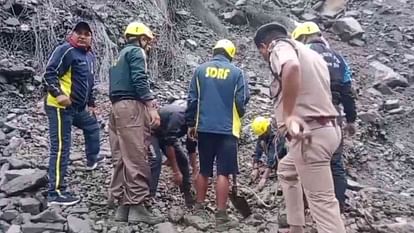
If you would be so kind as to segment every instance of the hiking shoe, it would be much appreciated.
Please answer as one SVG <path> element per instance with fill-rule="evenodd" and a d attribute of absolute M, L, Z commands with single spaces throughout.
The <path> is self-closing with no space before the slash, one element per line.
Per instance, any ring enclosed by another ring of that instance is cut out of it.
<path fill-rule="evenodd" d="M 227 231 L 231 229 L 236 228 L 239 224 L 238 222 L 230 218 L 225 210 L 224 211 L 220 211 L 220 210 L 215 214 L 216 222 L 216 231 L 218 232 Z"/>
<path fill-rule="evenodd" d="M 206 219 L 206 220 L 210 219 L 210 216 L 207 210 L 206 210 L 204 205 L 200 203 L 196 203 L 194 206 L 195 212 L 194 210 L 194 215 L 203 218 L 201 219 Z"/>
<path fill-rule="evenodd" d="M 74 197 L 73 197 L 70 195 L 61 195 L 54 198 L 49 199 L 47 204 L 48 206 L 55 205 L 69 206 L 77 204 L 79 201 L 80 203 L 80 198 Z"/>
<path fill-rule="evenodd" d="M 101 163 L 105 162 L 106 158 L 105 156 L 99 156 L 97 159 L 97 161 L 91 165 L 87 165 L 86 168 L 86 170 L 90 171 L 94 170 L 98 167 L 99 163 Z"/>
<path fill-rule="evenodd" d="M 126 222 L 128 221 L 129 209 L 129 207 L 124 205 L 120 205 L 117 209 L 115 215 L 115 221 Z"/>
<path fill-rule="evenodd" d="M 141 205 L 133 205 L 129 207 L 128 222 L 129 223 L 138 223 L 140 222 L 145 223 L 151 225 L 155 225 L 161 223 L 165 221 L 164 217 L 156 216 L 148 211 L 144 206 L 145 205 L 139 204 Z"/>

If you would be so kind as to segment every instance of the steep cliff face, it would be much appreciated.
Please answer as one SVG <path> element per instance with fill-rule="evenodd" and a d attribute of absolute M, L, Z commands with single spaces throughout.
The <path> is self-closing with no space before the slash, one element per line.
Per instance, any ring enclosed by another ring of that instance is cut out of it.
<path fill-rule="evenodd" d="M 266 63 L 262 61 L 252 41 L 254 30 L 263 23 L 279 21 L 292 30 L 298 21 L 313 20 L 320 24 L 331 46 L 343 54 L 352 67 L 359 114 L 357 136 L 345 138 L 346 148 L 345 158 L 350 188 L 347 192 L 350 209 L 345 215 L 348 232 L 413 232 L 414 212 L 414 154 L 413 97 L 414 32 L 413 21 L 414 3 L 406 0 L 383 0 L 349 1 L 347 5 L 324 5 L 323 1 L 257 0 L 121 0 L 74 0 L 0 0 L 0 232 L 18 228 L 23 232 L 75 232 L 81 225 L 83 232 L 215 232 L 212 228 L 202 230 L 210 223 L 191 221 L 191 211 L 185 209 L 178 190 L 171 182 L 169 168 L 164 166 L 158 194 L 153 201 L 153 210 L 168 217 L 171 223 L 152 227 L 141 225 L 130 226 L 113 221 L 114 210 L 106 206 L 106 186 L 109 182 L 111 167 L 110 159 L 100 170 L 90 173 L 84 171 L 83 137 L 80 131 L 74 131 L 69 182 L 72 191 L 83 198 L 81 205 L 61 210 L 48 210 L 45 205 L 44 178 L 48 160 L 48 140 L 47 121 L 42 108 L 41 78 L 47 58 L 55 46 L 63 41 L 77 19 L 90 21 L 94 32 L 94 50 L 98 58 L 98 94 L 99 118 L 102 128 L 102 154 L 110 157 L 107 130 L 109 110 L 106 81 L 109 67 L 123 44 L 122 34 L 126 25 L 133 20 L 143 21 L 156 31 L 157 42 L 150 58 L 153 89 L 162 103 L 186 96 L 188 82 L 195 67 L 210 58 L 212 46 L 217 39 L 226 38 L 233 40 L 238 48 L 235 63 L 243 69 L 248 79 L 252 97 L 244 122 L 244 128 L 239 153 L 241 171 L 239 182 L 248 186 L 254 142 L 248 124 L 257 115 L 271 115 L 271 103 L 268 97 L 269 70 Z M 241 221 L 239 228 L 230 232 L 274 232 L 285 226 L 283 200 L 277 194 L 277 181 L 274 176 L 257 195 L 265 202 L 259 201 L 248 188 L 242 187 L 254 211 L 254 216 Z M 315 232 L 313 223 L 309 220 L 306 232 Z M 210 206 L 214 208 L 214 196 L 210 195 Z M 231 207 L 230 214 L 240 217 Z"/>

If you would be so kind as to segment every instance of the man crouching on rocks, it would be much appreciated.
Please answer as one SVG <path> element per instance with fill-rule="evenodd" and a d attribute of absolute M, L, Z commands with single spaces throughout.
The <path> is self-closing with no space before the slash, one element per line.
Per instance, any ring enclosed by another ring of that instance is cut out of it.
<path fill-rule="evenodd" d="M 155 196 L 157 189 L 162 166 L 162 156 L 161 151 L 166 155 L 172 169 L 174 183 L 180 187 L 180 190 L 183 194 L 186 206 L 190 208 L 194 203 L 193 197 L 191 191 L 191 179 L 188 159 L 183 149 L 179 140 L 187 134 L 187 127 L 185 119 L 185 112 L 187 108 L 187 104 L 185 100 L 177 100 L 172 103 L 164 106 L 160 108 L 159 113 L 161 121 L 160 127 L 152 129 L 152 145 L 154 149 L 155 158 L 151 162 L 151 171 L 152 175 L 151 186 L 151 196 Z M 187 137 L 186 144 L 187 150 L 189 155 L 194 154 L 196 150 L 196 142 Z"/>
<path fill-rule="evenodd" d="M 155 107 L 154 98 L 149 87 L 149 79 L 147 71 L 147 54 L 150 49 L 152 41 L 154 37 L 152 32 L 145 24 L 134 22 L 128 25 L 124 34 L 128 44 L 121 50 L 116 64 L 110 69 L 110 85 L 109 89 L 112 106 L 109 125 L 110 131 L 109 133 L 111 150 L 115 165 L 112 176 L 110 187 L 110 197 L 116 200 L 119 204 L 115 218 L 118 221 L 127 221 L 131 223 L 143 222 L 151 225 L 161 223 L 164 219 L 161 217 L 155 216 L 146 209 L 144 203 L 150 194 L 150 187 L 149 187 L 151 176 L 150 166 L 147 158 L 150 139 L 150 126 L 157 127 L 160 123 L 160 118 Z"/>
<path fill-rule="evenodd" d="M 87 170 L 95 170 L 99 162 L 105 157 L 99 157 L 100 145 L 99 126 L 95 116 L 95 105 L 94 96 L 92 92 L 94 83 L 94 56 L 91 50 L 92 32 L 88 23 L 84 22 L 79 22 L 74 28 L 73 32 L 68 36 L 69 40 L 56 48 L 49 59 L 44 77 L 45 82 L 47 89 L 47 95 L 45 101 L 45 110 L 49 121 L 50 143 L 49 176 L 48 205 L 73 205 L 79 202 L 80 199 L 71 195 L 66 189 L 66 185 L 64 181 L 68 165 L 71 143 L 71 127 L 73 125 L 83 130 L 85 141 L 85 149 L 87 161 Z"/>

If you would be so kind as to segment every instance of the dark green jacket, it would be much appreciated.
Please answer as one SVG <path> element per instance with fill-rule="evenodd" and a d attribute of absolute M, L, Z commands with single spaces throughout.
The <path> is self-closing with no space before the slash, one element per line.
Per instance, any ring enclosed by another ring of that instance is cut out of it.
<path fill-rule="evenodd" d="M 110 81 L 109 94 L 111 102 L 114 103 L 121 100 L 132 99 L 145 102 L 153 99 L 153 96 L 150 90 L 149 81 L 149 76 L 147 70 L 146 52 L 136 44 L 128 44 L 121 50 L 116 64 L 112 68 L 111 66 L 109 77 Z"/>

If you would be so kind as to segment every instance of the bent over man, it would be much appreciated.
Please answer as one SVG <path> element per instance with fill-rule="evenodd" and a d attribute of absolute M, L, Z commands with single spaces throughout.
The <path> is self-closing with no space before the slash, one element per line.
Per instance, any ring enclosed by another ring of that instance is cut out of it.
<path fill-rule="evenodd" d="M 316 23 L 312 22 L 305 22 L 297 27 L 292 34 L 293 38 L 307 45 L 307 46 L 321 55 L 327 63 L 330 75 L 332 97 L 332 101 L 339 113 L 341 113 L 340 104 L 342 104 L 345 113 L 346 123 L 344 130 L 352 136 L 355 132 L 355 125 L 354 125 L 357 115 L 355 105 L 355 101 L 352 90 L 352 74 L 350 68 L 344 58 L 338 53 L 331 48 L 328 47 L 322 38 L 322 34 L 320 29 Z M 341 211 L 342 213 L 346 207 L 345 200 L 346 198 L 345 193 L 347 185 L 347 181 L 345 175 L 345 170 L 342 159 L 343 153 L 343 140 L 335 152 L 331 161 L 331 167 L 334 179 L 335 193 L 340 205 Z M 342 126 L 342 118 L 340 115 L 337 120 L 339 125 Z"/>
<path fill-rule="evenodd" d="M 52 54 L 47 65 L 44 78 L 47 89 L 47 95 L 45 101 L 45 110 L 49 121 L 50 143 L 49 176 L 48 204 L 69 205 L 75 204 L 81 200 L 68 192 L 64 180 L 67 170 L 71 144 L 71 127 L 73 125 L 83 130 L 85 141 L 85 150 L 87 161 L 87 169 L 92 170 L 96 168 L 98 164 L 105 157 L 98 157 L 100 149 L 99 126 L 95 117 L 95 102 L 93 93 L 94 79 L 94 67 L 95 59 L 91 49 L 92 32 L 90 26 L 85 22 L 79 22 L 74 28 L 67 42 L 57 47 Z"/>
<path fill-rule="evenodd" d="M 260 27 L 256 32 L 253 40 L 263 57 L 268 63 L 274 77 L 271 84 L 271 95 L 274 100 L 274 111 L 279 130 L 288 132 L 288 154 L 280 161 L 278 169 L 278 176 L 282 187 L 287 209 L 287 219 L 290 226 L 290 233 L 303 233 L 305 222 L 304 214 L 303 187 L 313 218 L 317 224 L 318 233 L 345 233 L 345 228 L 340 215 L 339 205 L 335 195 L 330 163 L 333 154 L 340 144 L 341 136 L 340 129 L 336 122 L 337 112 L 331 101 L 329 72 L 326 63 L 321 56 L 301 43 L 288 39 L 288 34 L 285 27 L 277 23 L 270 23 Z"/>
<path fill-rule="evenodd" d="M 245 107 L 249 98 L 249 94 L 247 84 L 242 71 L 231 63 L 236 52 L 236 48 L 232 42 L 228 40 L 219 40 L 213 49 L 213 59 L 201 65 L 197 68 L 191 81 L 188 99 L 188 107 L 186 115 L 190 138 L 198 137 L 198 144 L 200 171 L 196 184 L 197 196 L 196 210 L 198 214 L 204 214 L 204 203 L 208 187 L 208 178 L 213 176 L 213 165 L 216 160 L 217 172 L 217 179 L 216 194 L 217 198 L 216 231 L 225 230 L 234 227 L 238 223 L 232 222 L 226 213 L 229 189 L 229 175 L 234 175 L 238 173 L 237 151 L 241 128 L 241 118 L 245 112 Z"/>
<path fill-rule="evenodd" d="M 150 138 L 150 126 L 158 126 L 160 123 L 160 119 L 154 104 L 154 97 L 150 91 L 149 82 L 149 77 L 147 71 L 147 54 L 151 47 L 151 43 L 154 37 L 150 29 L 144 24 L 137 22 L 133 22 L 127 26 L 124 34 L 128 44 L 121 51 L 117 63 L 110 69 L 110 99 L 112 103 L 112 107 L 109 126 L 110 130 L 110 145 L 115 164 L 110 185 L 110 197 L 118 201 L 119 205 L 116 214 L 115 219 L 119 221 L 127 221 L 132 223 L 141 222 L 149 224 L 156 224 L 162 222 L 163 218 L 155 216 L 147 210 L 143 202 L 149 197 L 150 191 L 149 185 L 151 176 L 150 167 L 148 160 L 148 149 Z"/>
<path fill-rule="evenodd" d="M 183 193 L 186 206 L 191 207 L 194 201 L 191 192 L 191 180 L 189 168 L 189 162 L 179 140 L 179 139 L 187 134 L 187 126 L 185 122 L 185 112 L 187 108 L 187 103 L 183 100 L 178 100 L 170 104 L 166 105 L 159 109 L 159 112 L 161 123 L 159 127 L 153 129 L 152 138 L 152 145 L 154 149 L 155 157 L 151 164 L 152 179 L 151 182 L 151 195 L 154 196 L 157 189 L 162 166 L 162 158 L 161 151 L 166 155 L 172 169 L 174 183 L 180 187 L 180 191 Z M 187 137 L 186 143 L 188 155 L 191 155 L 195 153 L 196 149 L 196 142 Z"/>

